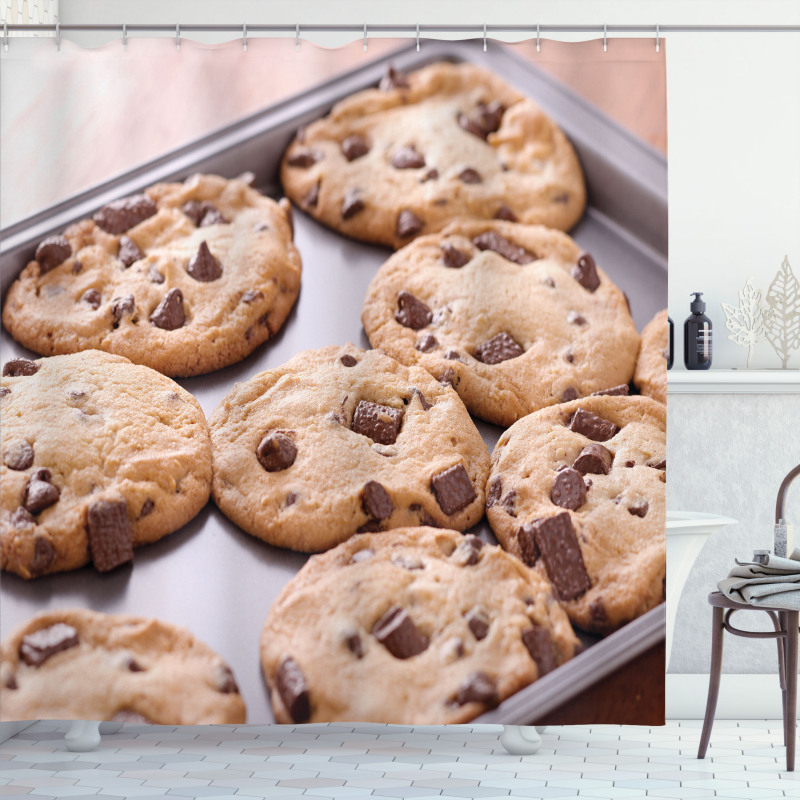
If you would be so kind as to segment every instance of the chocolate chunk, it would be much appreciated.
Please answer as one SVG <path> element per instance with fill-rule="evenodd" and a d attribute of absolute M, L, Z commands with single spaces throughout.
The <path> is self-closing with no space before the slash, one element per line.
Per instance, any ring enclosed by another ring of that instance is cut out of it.
<path fill-rule="evenodd" d="M 306 168 L 310 167 L 322 158 L 322 153 L 315 149 L 307 147 L 301 147 L 296 149 L 287 159 L 287 164 L 292 167 Z"/>
<path fill-rule="evenodd" d="M 46 273 L 57 267 L 72 255 L 72 249 L 69 243 L 65 237 L 60 235 L 45 238 L 38 246 L 35 252 L 35 260 L 39 263 L 40 271 L 40 275 Z"/>
<path fill-rule="evenodd" d="M 647 500 L 643 498 L 640 498 L 627 508 L 630 514 L 636 516 L 643 518 L 647 513 L 649 509 L 649 504 Z"/>
<path fill-rule="evenodd" d="M 495 681 L 482 671 L 478 671 L 470 674 L 459 687 L 455 700 L 457 705 L 464 705 L 471 702 L 480 703 L 490 707 L 496 706 L 499 702 L 499 695 Z"/>
<path fill-rule="evenodd" d="M 626 383 L 621 385 L 615 386 L 608 389 L 600 390 L 591 394 L 590 396 L 628 396 L 629 392 L 629 387 Z"/>
<path fill-rule="evenodd" d="M 32 360 L 22 357 L 18 357 L 10 360 L 5 363 L 2 370 L 2 376 L 18 377 L 19 376 L 31 376 L 38 372 L 41 365 Z"/>
<path fill-rule="evenodd" d="M 363 658 L 364 653 L 361 639 L 357 631 L 349 634 L 345 637 L 344 642 L 348 650 L 358 659 Z"/>
<path fill-rule="evenodd" d="M 123 263 L 126 268 L 130 267 L 134 263 L 145 256 L 134 241 L 127 236 L 124 235 L 120 237 L 118 259 Z"/>
<path fill-rule="evenodd" d="M 593 292 L 600 286 L 600 280 L 593 257 L 588 253 L 584 252 L 579 255 L 577 264 L 570 269 L 570 275 L 588 291 Z"/>
<path fill-rule="evenodd" d="M 18 506 L 10 515 L 9 520 L 12 526 L 16 528 L 25 528 L 35 524 L 35 519 L 27 509 L 22 506 Z"/>
<path fill-rule="evenodd" d="M 411 571 L 424 569 L 424 564 L 422 560 L 416 557 L 406 554 L 397 554 L 391 557 L 391 560 L 393 564 L 401 568 Z"/>
<path fill-rule="evenodd" d="M 99 290 L 92 288 L 83 293 L 80 299 L 84 302 L 91 306 L 91 308 L 95 310 L 100 306 L 102 298 Z"/>
<path fill-rule="evenodd" d="M 295 504 L 298 498 L 298 494 L 295 492 L 291 492 L 286 496 L 285 505 L 287 508 Z"/>
<path fill-rule="evenodd" d="M 389 66 L 386 73 L 379 83 L 379 89 L 385 91 L 397 88 L 409 88 L 409 84 L 405 74 Z"/>
<path fill-rule="evenodd" d="M 429 645 L 429 641 L 418 629 L 406 611 L 401 606 L 393 606 L 376 622 L 372 629 L 372 634 L 382 644 L 397 658 L 404 659 L 417 655 L 425 651 Z"/>
<path fill-rule="evenodd" d="M 477 359 L 482 362 L 491 365 L 500 363 L 507 360 L 515 358 L 523 354 L 523 348 L 507 333 L 503 331 L 499 333 L 487 341 L 476 347 L 474 354 Z"/>
<path fill-rule="evenodd" d="M 126 500 L 113 501 L 102 500 L 90 504 L 87 513 L 87 531 L 93 564 L 99 572 L 107 572 L 123 564 L 133 560 L 133 552 L 132 533 Z"/>
<path fill-rule="evenodd" d="M 159 284 L 163 283 L 165 279 L 163 275 L 153 266 L 151 265 L 148 272 L 148 277 L 150 281 L 154 283 Z"/>
<path fill-rule="evenodd" d="M 440 384 L 444 385 L 448 385 L 455 389 L 455 388 L 460 382 L 460 378 L 452 368 L 448 368 L 443 372 L 441 377 L 439 380 Z"/>
<path fill-rule="evenodd" d="M 115 721 L 130 724 L 154 724 L 152 720 L 140 713 L 129 709 L 120 709 L 114 713 L 110 721 Z"/>
<path fill-rule="evenodd" d="M 12 673 L 9 673 L 4 679 L 3 685 L 5 689 L 13 691 L 18 689 L 18 684 L 16 680 L 16 676 Z"/>
<path fill-rule="evenodd" d="M 105 206 L 93 215 L 94 222 L 102 229 L 108 233 L 118 236 L 157 213 L 157 208 L 155 204 L 147 195 L 139 194 L 130 197 L 115 201 Z"/>
<path fill-rule="evenodd" d="M 391 515 L 394 507 L 390 496 L 383 486 L 378 482 L 371 480 L 365 484 L 360 494 L 361 504 L 364 511 L 371 519 L 382 520 L 388 519 Z"/>
<path fill-rule="evenodd" d="M 500 500 L 502 492 L 502 478 L 498 476 L 492 480 L 486 498 L 486 509 L 493 507 Z"/>
<path fill-rule="evenodd" d="M 421 352 L 428 352 L 439 344 L 434 335 L 428 332 L 426 332 L 418 339 L 414 348 Z"/>
<path fill-rule="evenodd" d="M 472 534 L 467 534 L 463 538 L 452 554 L 453 560 L 461 566 L 471 566 L 477 564 L 480 558 L 480 553 L 484 546 L 484 542 L 479 538 Z"/>
<path fill-rule="evenodd" d="M 297 455 L 297 449 L 291 438 L 286 433 L 279 431 L 269 432 L 263 437 L 256 450 L 257 460 L 267 472 L 276 472 L 284 470 L 293 465 Z"/>
<path fill-rule="evenodd" d="M 34 451 L 31 445 L 26 441 L 21 439 L 12 442 L 3 454 L 3 463 L 12 470 L 19 471 L 24 470 L 32 465 L 34 458 Z"/>
<path fill-rule="evenodd" d="M 492 250 L 508 260 L 518 264 L 523 265 L 537 260 L 537 256 L 521 247 L 514 244 L 504 237 L 493 231 L 487 231 L 473 238 L 473 244 L 481 250 Z"/>
<path fill-rule="evenodd" d="M 74 274 L 79 274 L 82 270 L 82 265 L 80 260 L 76 259 L 73 264 L 71 271 Z"/>
<path fill-rule="evenodd" d="M 125 314 L 129 314 L 133 312 L 135 308 L 135 301 L 133 295 L 129 294 L 119 298 L 112 299 L 111 312 L 114 323 L 119 323 L 119 322 Z"/>
<path fill-rule="evenodd" d="M 438 179 L 439 173 L 436 168 L 432 168 L 428 170 L 421 176 L 420 181 L 422 183 L 432 180 Z"/>
<path fill-rule="evenodd" d="M 353 417 L 352 430 L 356 433 L 367 436 L 375 442 L 385 445 L 394 444 L 401 427 L 403 418 L 403 410 L 390 407 L 362 400 L 358 403 Z"/>
<path fill-rule="evenodd" d="M 241 298 L 242 302 L 249 304 L 253 302 L 258 299 L 263 299 L 264 295 L 261 291 L 252 290 L 248 290 L 244 292 Z"/>
<path fill-rule="evenodd" d="M 19 653 L 25 664 L 35 667 L 39 667 L 49 658 L 59 652 L 78 646 L 79 638 L 77 630 L 73 627 L 64 623 L 57 623 L 53 625 L 36 631 L 23 637 Z"/>
<path fill-rule="evenodd" d="M 575 469 L 569 467 L 558 472 L 551 490 L 551 499 L 554 504 L 570 510 L 576 510 L 586 502 L 586 488 L 580 473 Z"/>
<path fill-rule="evenodd" d="M 463 465 L 459 463 L 433 476 L 431 480 L 431 488 L 442 511 L 448 515 L 452 515 L 466 507 L 475 500 L 477 496 L 467 473 Z"/>
<path fill-rule="evenodd" d="M 409 511 L 416 513 L 418 516 L 420 525 L 432 527 L 438 527 L 437 523 L 429 513 L 423 508 L 421 504 L 414 503 L 409 505 Z"/>
<path fill-rule="evenodd" d="M 515 517 L 517 516 L 516 506 L 517 494 L 516 490 L 512 489 L 499 501 L 499 504 L 510 516 Z"/>
<path fill-rule="evenodd" d="M 215 678 L 215 684 L 218 691 L 224 694 L 239 694 L 240 691 L 232 671 L 229 666 L 224 664 L 219 666 Z"/>
<path fill-rule="evenodd" d="M 572 350 L 568 350 L 563 356 L 565 360 L 569 363 L 574 363 L 574 354 L 570 351 Z"/>
<path fill-rule="evenodd" d="M 629 460 L 625 462 L 624 466 L 627 468 L 632 468 L 635 466 L 635 462 L 633 460 Z"/>
<path fill-rule="evenodd" d="M 463 183 L 470 184 L 475 184 L 482 183 L 482 178 L 479 172 L 472 168 L 465 168 L 458 176 Z"/>
<path fill-rule="evenodd" d="M 573 387 L 568 387 L 562 394 L 560 401 L 561 403 L 569 402 L 579 397 L 577 390 Z"/>
<path fill-rule="evenodd" d="M 448 360 L 452 360 L 461 361 L 460 355 L 457 351 L 450 349 L 444 353 L 444 358 Z"/>
<path fill-rule="evenodd" d="M 445 265 L 450 268 L 461 268 L 471 260 L 471 256 L 448 242 L 441 245 L 442 260 Z"/>
<path fill-rule="evenodd" d="M 505 108 L 499 101 L 492 101 L 489 105 L 480 103 L 470 117 L 462 113 L 458 115 L 457 119 L 458 123 L 463 129 L 476 136 L 483 139 L 487 138 L 489 133 L 496 131 L 499 128 Z"/>
<path fill-rule="evenodd" d="M 583 475 L 590 474 L 606 474 L 610 471 L 613 460 L 613 454 L 601 444 L 588 444 L 581 452 L 573 464 L 573 468 Z"/>
<path fill-rule="evenodd" d="M 567 204 L 569 201 L 569 194 L 565 192 L 560 193 L 552 198 L 552 202 L 559 204 Z"/>
<path fill-rule="evenodd" d="M 617 433 L 618 429 L 616 425 L 612 422 L 584 409 L 581 406 L 574 414 L 568 426 L 570 430 L 581 434 L 595 441 L 601 442 L 609 440 Z"/>
<path fill-rule="evenodd" d="M 149 515 L 154 509 L 155 505 L 153 500 L 148 497 L 144 502 L 141 508 L 139 515 L 140 519 Z"/>
<path fill-rule="evenodd" d="M 312 208 L 317 206 L 319 198 L 319 192 L 321 183 L 319 180 L 308 190 L 301 200 L 302 204 L 307 207 Z"/>
<path fill-rule="evenodd" d="M 0 387 L 0 398 L 8 395 L 11 394 L 11 389 L 8 387 Z"/>
<path fill-rule="evenodd" d="M 392 166 L 398 169 L 420 168 L 426 165 L 425 159 L 423 155 L 416 151 L 413 145 L 400 148 L 394 154 L 391 160 Z"/>
<path fill-rule="evenodd" d="M 224 224 L 227 222 L 217 207 L 211 201 L 205 201 L 189 200 L 182 207 L 182 211 L 191 219 L 197 227 L 205 227 L 216 224 Z"/>
<path fill-rule="evenodd" d="M 51 565 L 55 558 L 55 549 L 48 539 L 43 536 L 36 536 L 34 539 L 34 554 L 29 567 L 31 574 L 35 576 L 44 573 Z"/>
<path fill-rule="evenodd" d="M 370 148 L 368 144 L 364 138 L 358 135 L 350 135 L 341 143 L 341 149 L 346 158 L 350 162 L 363 156 L 369 152 Z"/>
<path fill-rule="evenodd" d="M 474 609 L 467 614 L 465 618 L 470 629 L 477 641 L 483 640 L 488 634 L 490 626 L 490 621 L 487 615 L 478 609 Z"/>
<path fill-rule="evenodd" d="M 222 273 L 222 269 L 219 260 L 212 255 L 205 240 L 200 245 L 197 252 L 189 261 L 186 268 L 187 273 L 196 280 L 202 282 L 208 282 L 213 281 L 221 277 Z"/>
<path fill-rule="evenodd" d="M 414 395 L 415 395 L 419 398 L 421 406 L 424 411 L 428 411 L 432 406 L 432 404 L 428 402 L 422 391 L 415 387 L 414 387 L 412 391 Z"/>
<path fill-rule="evenodd" d="M 60 496 L 60 489 L 50 482 L 51 476 L 50 471 L 46 469 L 40 469 L 31 476 L 25 488 L 23 506 L 34 516 L 57 502 Z"/>
<path fill-rule="evenodd" d="M 375 552 L 370 548 L 364 548 L 354 553 L 350 560 L 350 563 L 353 564 L 368 560 L 375 556 Z"/>
<path fill-rule="evenodd" d="M 183 306 L 183 295 L 180 289 L 176 288 L 172 288 L 167 293 L 156 308 L 151 314 L 149 319 L 152 324 L 162 329 L 171 331 L 182 327 L 185 322 L 185 314 Z"/>
<path fill-rule="evenodd" d="M 342 204 L 341 213 L 343 220 L 348 220 L 364 209 L 365 205 L 363 201 L 360 197 L 360 189 L 351 189 L 346 193 Z"/>
<path fill-rule="evenodd" d="M 433 315 L 431 309 L 423 302 L 419 300 L 408 291 L 403 290 L 398 293 L 397 297 L 398 309 L 395 313 L 395 319 L 403 326 L 417 330 L 426 327 L 432 321 Z"/>
<path fill-rule="evenodd" d="M 340 360 L 342 364 L 346 367 L 354 367 L 358 362 L 352 355 L 346 354 L 341 356 Z"/>
<path fill-rule="evenodd" d="M 420 232 L 424 226 L 424 221 L 409 209 L 403 209 L 399 214 L 397 220 L 395 233 L 400 238 L 407 238 Z"/>
<path fill-rule="evenodd" d="M 570 311 L 567 317 L 567 322 L 574 325 L 581 326 L 586 325 L 586 319 L 579 313 L 574 311 Z"/>
<path fill-rule="evenodd" d="M 647 464 L 655 469 L 662 470 L 666 470 L 666 458 L 665 458 L 654 464 Z"/>
<path fill-rule="evenodd" d="M 550 672 L 556 667 L 555 651 L 550 633 L 543 627 L 536 625 L 522 632 L 522 640 L 531 657 L 537 663 L 539 678 Z"/>
<path fill-rule="evenodd" d="M 310 696 L 309 689 L 305 677 L 296 661 L 292 657 L 286 656 L 281 663 L 276 674 L 276 687 L 281 700 L 292 721 L 296 723 L 306 722 L 311 717 Z"/>
<path fill-rule="evenodd" d="M 509 221 L 514 222 L 519 221 L 515 213 L 506 205 L 502 205 L 495 214 L 494 217 L 496 219 Z"/>
<path fill-rule="evenodd" d="M 561 600 L 574 600 L 586 592 L 591 586 L 591 582 L 586 571 L 582 555 L 569 513 L 563 512 L 551 517 L 538 519 L 522 527 L 533 534 L 535 545 L 542 558 L 549 578 Z"/>

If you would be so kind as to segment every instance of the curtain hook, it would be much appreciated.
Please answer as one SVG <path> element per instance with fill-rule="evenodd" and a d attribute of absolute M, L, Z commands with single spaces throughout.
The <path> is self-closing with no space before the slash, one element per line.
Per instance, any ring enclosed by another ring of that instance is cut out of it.
<path fill-rule="evenodd" d="M 487 50 L 487 26 L 485 22 L 483 25 L 483 51 L 486 52 Z"/>
<path fill-rule="evenodd" d="M 127 49 L 127 28 L 126 23 L 123 23 L 122 32 L 122 39 L 123 47 L 126 52 Z"/>
<path fill-rule="evenodd" d="M 416 51 L 419 52 L 420 50 L 420 25 L 418 22 L 416 25 Z"/>
<path fill-rule="evenodd" d="M 176 23 L 176 51 L 180 52 L 180 25 Z"/>
<path fill-rule="evenodd" d="M 243 51 L 247 51 L 247 26 L 245 22 L 243 25 Z"/>
<path fill-rule="evenodd" d="M 367 23 L 364 23 L 363 42 L 363 51 L 367 53 Z"/>
<path fill-rule="evenodd" d="M 540 27 L 539 23 L 537 23 L 536 30 L 536 47 L 537 53 L 541 52 L 540 35 Z"/>
<path fill-rule="evenodd" d="M 4 21 L 3 26 L 3 42 L 4 50 L 7 52 L 9 48 L 8 33 L 7 21 Z"/>
<path fill-rule="evenodd" d="M 60 34 L 60 23 L 56 23 L 56 43 L 57 51 L 60 51 L 60 43 L 61 39 Z"/>
<path fill-rule="evenodd" d="M 659 25 L 657 22 L 656 27 L 656 52 L 660 52 L 660 36 Z"/>
<path fill-rule="evenodd" d="M 607 26 L 608 25 L 604 24 L 603 48 L 603 52 L 607 52 Z"/>

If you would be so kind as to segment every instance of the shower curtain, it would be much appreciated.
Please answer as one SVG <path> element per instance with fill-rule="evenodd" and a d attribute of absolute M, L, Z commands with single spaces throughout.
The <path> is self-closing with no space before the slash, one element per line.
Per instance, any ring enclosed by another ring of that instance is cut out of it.
<path fill-rule="evenodd" d="M 72 44 L 14 39 L 2 58 L 2 406 L 0 719 L 98 719 L 167 724 L 364 721 L 412 724 L 466 722 L 663 722 L 665 398 L 666 364 L 666 102 L 664 41 L 523 42 L 371 40 L 329 50 L 301 40 L 250 38 L 216 46 L 164 39 L 131 39 L 88 51 Z M 542 424 L 576 437 L 561 449 Z M 569 280 L 569 302 L 545 294 Z M 501 401 L 489 401 L 502 369 Z M 462 352 L 439 343 L 461 336 Z M 612 536 L 618 513 L 628 534 Z M 342 403 L 326 406 L 333 385 Z"/>

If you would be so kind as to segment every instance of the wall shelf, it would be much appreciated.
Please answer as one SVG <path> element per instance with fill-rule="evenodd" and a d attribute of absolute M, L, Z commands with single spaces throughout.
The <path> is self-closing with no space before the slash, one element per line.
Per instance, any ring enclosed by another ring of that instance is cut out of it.
<path fill-rule="evenodd" d="M 717 393 L 738 394 L 742 393 L 753 394 L 800 394 L 800 370 L 796 369 L 781 370 L 713 369 L 705 371 L 672 370 L 668 372 L 668 394 L 713 394 Z"/>

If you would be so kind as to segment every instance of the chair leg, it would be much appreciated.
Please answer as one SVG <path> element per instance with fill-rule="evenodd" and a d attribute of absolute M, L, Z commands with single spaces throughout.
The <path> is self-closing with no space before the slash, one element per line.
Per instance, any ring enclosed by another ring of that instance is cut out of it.
<path fill-rule="evenodd" d="M 788 744 L 788 735 L 786 723 L 787 703 L 786 672 L 786 660 L 787 646 L 785 638 L 779 636 L 776 640 L 778 652 L 779 676 L 780 686 L 782 694 L 782 709 L 784 724 L 784 747 Z M 778 615 L 780 625 L 776 626 L 776 630 L 788 631 L 788 612 L 779 610 Z"/>
<path fill-rule="evenodd" d="M 787 616 L 788 633 L 786 643 L 786 673 L 787 687 L 786 708 L 784 717 L 787 754 L 787 771 L 794 771 L 795 749 L 797 734 L 796 727 L 797 701 L 798 661 L 798 628 L 800 612 L 796 611 L 788 611 Z"/>
<path fill-rule="evenodd" d="M 724 627 L 723 626 L 723 607 L 713 607 L 712 638 L 712 648 L 708 698 L 698 754 L 698 759 L 704 759 L 708 747 L 716 709 L 720 685 L 722 664 Z"/>

